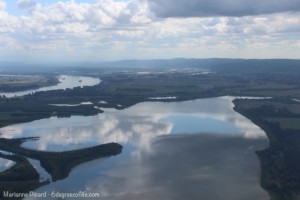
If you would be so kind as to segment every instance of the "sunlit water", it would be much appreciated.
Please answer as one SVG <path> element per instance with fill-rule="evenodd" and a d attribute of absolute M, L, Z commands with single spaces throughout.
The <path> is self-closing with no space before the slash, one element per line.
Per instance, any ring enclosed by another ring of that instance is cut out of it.
<path fill-rule="evenodd" d="M 123 152 L 119 156 L 95 160 L 78 166 L 73 170 L 68 178 L 48 185 L 37 190 L 41 192 L 46 191 L 76 192 L 80 191 L 97 192 L 101 195 L 101 199 L 144 199 L 223 199 L 228 200 L 249 199 L 267 199 L 267 194 L 259 187 L 259 164 L 254 151 L 258 149 L 262 149 L 267 146 L 267 140 L 263 131 L 246 118 L 233 111 L 232 97 L 202 99 L 191 101 L 167 103 L 155 102 L 144 102 L 123 110 L 104 109 L 104 113 L 92 117 L 74 116 L 67 118 L 54 118 L 38 120 L 33 122 L 4 127 L 0 129 L 3 137 L 11 138 L 20 137 L 39 136 L 41 140 L 32 142 L 25 142 L 24 147 L 42 150 L 59 151 L 74 149 L 110 142 L 117 142 L 123 145 Z"/>
<path fill-rule="evenodd" d="M 1 172 L 9 168 L 15 164 L 15 162 L 13 161 L 1 158 L 0 159 L 0 172 Z"/>
<path fill-rule="evenodd" d="M 60 75 L 58 78 L 59 79 L 59 83 L 55 85 L 51 86 L 44 87 L 36 89 L 23 91 L 15 92 L 10 92 L 0 93 L 1 96 L 5 95 L 7 97 L 22 96 L 37 92 L 42 91 L 56 90 L 63 89 L 67 89 L 67 88 L 71 89 L 76 87 L 91 86 L 99 84 L 101 81 L 100 79 L 91 77 L 79 76 Z"/>

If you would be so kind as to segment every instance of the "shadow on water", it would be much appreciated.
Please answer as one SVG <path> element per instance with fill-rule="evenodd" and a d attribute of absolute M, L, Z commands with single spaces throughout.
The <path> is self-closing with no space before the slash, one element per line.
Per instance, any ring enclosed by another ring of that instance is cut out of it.
<path fill-rule="evenodd" d="M 162 136 L 156 139 L 152 144 L 153 151 L 149 152 L 145 152 L 136 159 L 130 160 L 131 163 L 122 164 L 102 174 L 101 178 L 93 180 L 86 184 L 86 188 L 92 188 L 93 192 L 101 191 L 105 195 L 101 199 L 131 200 L 138 199 L 152 200 L 157 199 L 187 199 L 242 200 L 265 200 L 269 199 L 268 194 L 260 186 L 259 182 L 260 176 L 259 171 L 259 163 L 255 151 L 265 148 L 268 142 L 266 138 L 254 139 L 249 139 L 239 136 L 212 134 L 192 134 L 188 135 L 178 135 Z M 105 176 L 105 181 L 101 180 Z"/>

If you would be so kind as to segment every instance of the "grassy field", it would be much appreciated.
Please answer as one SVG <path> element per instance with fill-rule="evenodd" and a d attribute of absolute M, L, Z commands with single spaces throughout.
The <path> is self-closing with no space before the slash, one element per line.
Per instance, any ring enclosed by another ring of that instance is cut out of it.
<path fill-rule="evenodd" d="M 23 84 L 40 83 L 47 82 L 47 78 L 45 76 L 39 75 L 1 75 L 0 78 L 0 84 L 9 84 L 14 85 Z"/>
<path fill-rule="evenodd" d="M 58 83 L 58 79 L 54 76 L 36 75 L 0 75 L 0 91 L 3 92 L 7 92 L 20 91 L 29 89 L 33 89 L 46 86 L 53 85 Z"/>
<path fill-rule="evenodd" d="M 251 120 L 265 131 L 270 141 L 270 145 L 267 149 L 257 152 L 261 165 L 261 186 L 268 191 L 273 200 L 297 200 L 300 196 L 300 162 L 298 158 L 300 157 L 300 104 L 285 98 L 278 99 L 253 100 L 235 100 L 235 110 L 239 112 Z"/>
<path fill-rule="evenodd" d="M 267 118 L 266 120 L 272 123 L 279 123 L 280 127 L 285 130 L 288 129 L 293 129 L 300 130 L 300 118 Z M 300 135 L 300 132 L 299 133 Z"/>

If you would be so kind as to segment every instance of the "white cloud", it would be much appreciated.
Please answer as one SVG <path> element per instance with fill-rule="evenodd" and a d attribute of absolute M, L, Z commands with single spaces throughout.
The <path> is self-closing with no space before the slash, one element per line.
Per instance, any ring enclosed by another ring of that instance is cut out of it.
<path fill-rule="evenodd" d="M 0 12 L 5 9 L 6 5 L 5 0 L 0 0 Z"/>
<path fill-rule="evenodd" d="M 0 49 L 2 56 L 13 50 L 14 55 L 18 54 L 18 58 L 31 59 L 40 58 L 47 59 L 76 59 L 80 61 L 98 59 L 159 58 L 186 57 L 251 57 L 263 56 L 274 57 L 278 56 L 291 57 L 300 57 L 295 53 L 299 51 L 300 13 L 281 13 L 255 16 L 233 17 L 177 18 L 157 19 L 151 11 L 146 1 L 138 0 L 126 1 L 100 0 L 93 3 L 76 3 L 76 1 L 60 1 L 46 6 L 39 3 L 32 7 L 27 15 L 19 16 L 13 16 L 4 10 L 0 11 L 0 40 L 2 47 Z M 254 47 L 266 53 L 261 55 L 256 49 L 251 51 Z M 29 0 L 19 0 L 18 3 L 25 2 L 29 4 Z M 0 8 L 5 6 L 4 1 L 0 1 Z M 275 45 L 278 49 L 271 48 Z"/>
<path fill-rule="evenodd" d="M 9 15 L 5 12 L 1 12 L 0 10 L 0 34 L 14 33 L 18 26 L 19 26 L 19 22 L 18 22 L 17 18 Z"/>

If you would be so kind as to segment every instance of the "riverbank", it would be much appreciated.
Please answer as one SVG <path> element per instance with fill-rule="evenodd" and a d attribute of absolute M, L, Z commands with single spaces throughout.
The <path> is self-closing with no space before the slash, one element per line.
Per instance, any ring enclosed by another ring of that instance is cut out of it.
<path fill-rule="evenodd" d="M 116 143 L 103 144 L 92 147 L 70 151 L 60 152 L 49 152 L 33 150 L 20 147 L 21 143 L 33 140 L 37 140 L 39 138 L 30 138 L 8 139 L 0 138 L 0 150 L 12 153 L 12 155 L 6 155 L 1 153 L 0 157 L 11 160 L 16 162 L 16 164 L 10 168 L 0 173 L 0 190 L 5 191 L 21 193 L 25 193 L 33 190 L 43 185 L 50 183 L 50 179 L 40 182 L 40 178 L 38 173 L 28 161 L 26 158 L 32 158 L 40 161 L 41 165 L 51 176 L 53 181 L 57 181 L 66 178 L 74 167 L 78 165 L 98 158 L 119 155 L 122 151 L 122 146 Z M 1 192 L 0 197 L 4 197 L 3 196 Z"/>
<path fill-rule="evenodd" d="M 9 83 L 9 80 L 7 84 L 0 84 L 0 87 L 6 88 L 10 91 L 6 92 L 0 92 L 0 96 L 3 97 L 9 98 L 16 97 L 21 97 L 27 95 L 31 95 L 37 92 L 43 92 L 53 90 L 61 90 L 72 89 L 76 87 L 93 86 L 98 84 L 102 81 L 98 78 L 89 77 L 83 76 L 79 76 L 61 75 L 57 76 L 51 75 L 39 75 L 39 76 L 48 78 L 49 79 L 54 79 L 57 81 L 53 81 L 52 80 L 53 84 L 41 85 L 43 84 L 37 84 L 32 88 L 26 88 L 28 85 L 26 81 L 20 81 L 17 86 L 14 87 L 14 82 Z M 21 90 L 15 91 L 20 87 L 25 87 Z M 23 77 L 20 75 L 16 76 L 19 77 Z M 35 79 L 31 80 L 35 82 Z M 7 86 L 8 83 L 11 86 Z M 32 76 L 26 75 L 30 77 Z M 49 83 L 52 81 L 48 81 Z"/>
<path fill-rule="evenodd" d="M 110 108 L 123 109 L 144 101 L 161 101 L 166 102 L 183 101 L 204 98 L 223 96 L 266 96 L 264 97 L 287 96 L 297 94 L 297 89 L 296 87 L 298 79 L 294 75 L 288 76 L 284 74 L 281 76 L 259 75 L 261 76 L 245 75 L 241 76 L 237 75 L 219 74 L 202 74 L 196 75 L 184 73 L 172 73 L 167 76 L 164 74 L 152 74 L 144 75 L 117 73 L 103 75 L 101 84 L 90 86 L 76 87 L 72 89 L 66 89 L 36 92 L 35 94 L 12 98 L 0 98 L 0 127 L 6 126 L 12 124 L 32 121 L 53 116 L 64 117 L 68 117 L 72 115 L 95 115 L 102 112 L 100 108 Z M 54 104 L 65 104 L 75 105 L 83 102 L 91 102 L 91 105 L 82 105 L 74 107 L 62 106 L 50 106 Z M 106 102 L 105 104 L 100 102 Z"/>
<path fill-rule="evenodd" d="M 55 85 L 59 83 L 59 79 L 57 76 L 51 75 L 0 75 L 0 93 L 6 92 L 5 93 L 17 92 L 27 90 L 37 89 L 43 87 L 51 86 Z"/>
<path fill-rule="evenodd" d="M 235 106 L 235 110 L 248 118 L 264 130 L 269 138 L 269 147 L 264 150 L 256 152 L 261 164 L 261 186 L 267 191 L 268 191 L 272 199 L 277 200 L 295 200 L 300 198 L 300 164 L 299 160 L 300 152 L 300 134 L 299 136 L 300 128 L 300 104 L 288 99 L 280 99 L 246 100 L 240 100 L 236 99 L 234 102 Z"/>

